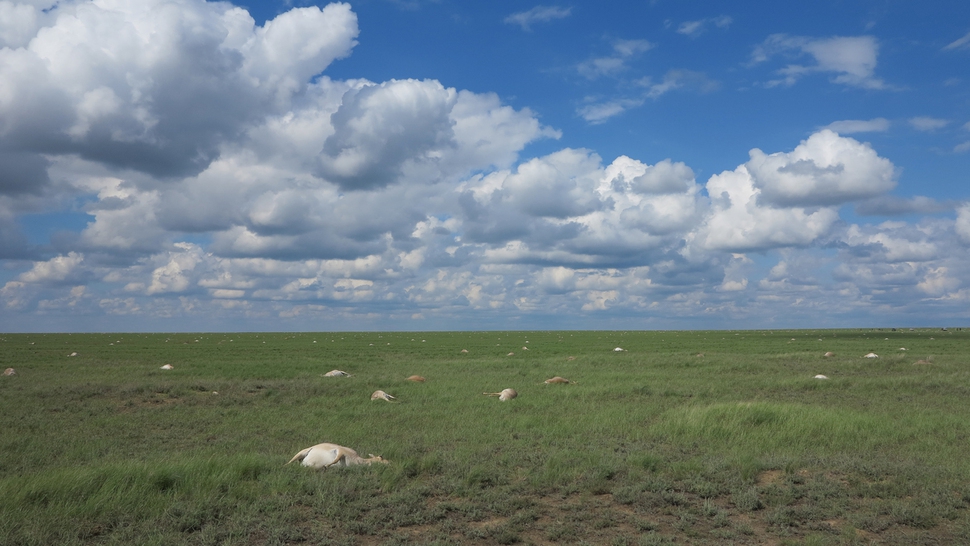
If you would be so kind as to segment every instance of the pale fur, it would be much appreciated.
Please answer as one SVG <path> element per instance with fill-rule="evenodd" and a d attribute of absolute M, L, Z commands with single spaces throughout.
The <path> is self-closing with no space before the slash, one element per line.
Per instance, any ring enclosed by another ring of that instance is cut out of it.
<path fill-rule="evenodd" d="M 423 377 L 418 375 L 413 375 L 409 377 L 406 380 L 414 382 L 424 382 L 427 380 Z"/>
<path fill-rule="evenodd" d="M 368 459 L 358 455 L 356 451 L 350 448 L 330 443 L 321 443 L 302 450 L 295 455 L 286 465 L 298 460 L 302 466 L 323 470 L 335 466 L 369 465 L 375 462 L 389 464 L 387 460 L 380 456 L 369 455 Z"/>
<path fill-rule="evenodd" d="M 507 401 L 513 399 L 517 397 L 517 393 L 514 389 L 508 388 L 496 393 L 483 393 L 483 395 L 490 396 L 498 396 L 500 401 Z"/>
<path fill-rule="evenodd" d="M 371 400 L 384 399 L 382 400 L 391 401 L 396 399 L 395 397 L 390 395 L 382 390 L 378 390 L 371 394 Z"/>
<path fill-rule="evenodd" d="M 350 376 L 350 374 L 346 372 L 339 370 L 333 370 L 323 375 L 326 377 L 345 377 Z"/>
<path fill-rule="evenodd" d="M 16 371 L 12 368 L 7 368 L 3 373 L 4 376 L 11 376 L 16 375 Z"/>
<path fill-rule="evenodd" d="M 559 376 L 555 376 L 555 377 L 545 380 L 544 383 L 549 384 L 565 384 L 576 383 L 566 379 Z"/>

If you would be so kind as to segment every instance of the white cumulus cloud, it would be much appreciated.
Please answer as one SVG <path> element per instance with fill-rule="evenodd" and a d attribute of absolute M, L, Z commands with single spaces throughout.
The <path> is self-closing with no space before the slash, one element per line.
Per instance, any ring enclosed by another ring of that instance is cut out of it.
<path fill-rule="evenodd" d="M 891 162 L 881 157 L 868 145 L 847 137 L 842 137 L 829 130 L 822 130 L 814 134 L 797 146 L 792 152 L 767 154 L 757 149 L 751 150 L 747 170 L 753 178 L 754 184 L 761 192 L 761 199 L 770 204 L 782 206 L 830 206 L 883 194 L 895 187 L 895 169 Z"/>

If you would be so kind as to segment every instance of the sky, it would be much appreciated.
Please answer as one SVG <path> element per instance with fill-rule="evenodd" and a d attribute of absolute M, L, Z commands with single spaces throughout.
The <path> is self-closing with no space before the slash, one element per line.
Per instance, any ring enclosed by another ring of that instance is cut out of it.
<path fill-rule="evenodd" d="M 363 0 L 346 4 L 283 0 L 210 2 L 199 0 L 0 0 L 0 332 L 645 329 L 723 329 L 970 326 L 970 5 L 963 0 L 920 2 L 888 0 L 750 1 L 525 2 L 434 0 Z"/>

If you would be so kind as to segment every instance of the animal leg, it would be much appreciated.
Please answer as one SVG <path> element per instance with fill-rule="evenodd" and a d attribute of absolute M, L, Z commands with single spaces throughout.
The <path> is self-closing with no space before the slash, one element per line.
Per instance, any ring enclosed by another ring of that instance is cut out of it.
<path fill-rule="evenodd" d="M 302 462 L 308 454 L 312 448 L 307 448 L 302 450 L 295 455 L 291 460 L 287 462 L 284 466 L 296 461 Z"/>
<path fill-rule="evenodd" d="M 338 453 L 336 458 L 330 463 L 329 463 L 323 467 L 324 470 L 329 468 L 329 467 L 337 464 L 341 461 L 345 459 L 345 454 L 341 453 Z"/>

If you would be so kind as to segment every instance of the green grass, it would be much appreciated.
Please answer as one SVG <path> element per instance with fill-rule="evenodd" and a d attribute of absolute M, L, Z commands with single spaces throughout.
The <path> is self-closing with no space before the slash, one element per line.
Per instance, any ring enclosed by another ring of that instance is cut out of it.
<path fill-rule="evenodd" d="M 635 332 L 528 332 L 0 335 L 0 368 L 15 367 L 17 375 L 0 379 L 0 544 L 644 544 L 918 544 L 970 542 L 970 405 L 970 331 L 882 330 Z M 285 463 L 298 450 L 325 440 L 389 458 L 393 464 L 317 472 Z M 480 394 L 514 387 L 520 396 L 506 404 Z M 397 404 L 368 399 L 376 388 L 398 397 Z M 578 382 L 567 386 L 541 383 L 556 374 Z M 324 378 L 332 368 L 349 371 L 350 378 Z M 425 384 L 404 381 L 412 373 L 427 377 Z M 860 358 L 872 350 L 881 358 Z"/>

